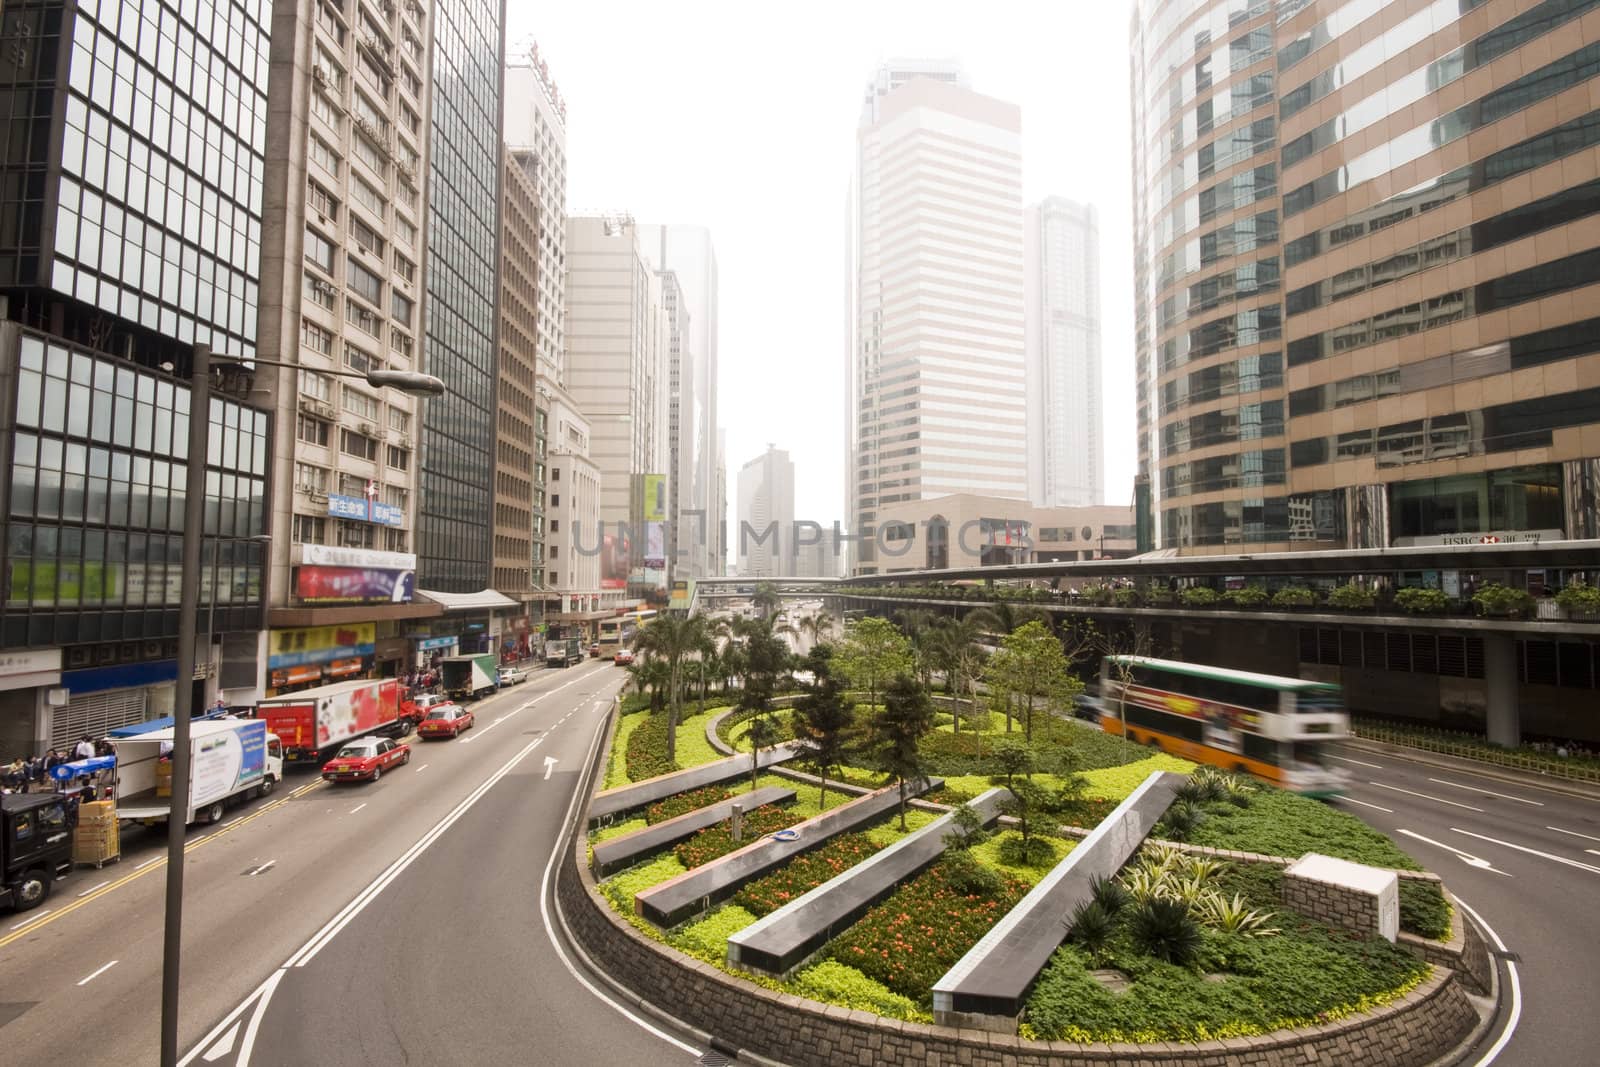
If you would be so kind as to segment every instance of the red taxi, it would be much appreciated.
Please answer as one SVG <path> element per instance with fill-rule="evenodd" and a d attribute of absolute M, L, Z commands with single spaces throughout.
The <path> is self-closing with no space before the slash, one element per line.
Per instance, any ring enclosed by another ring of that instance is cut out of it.
<path fill-rule="evenodd" d="M 380 779 L 383 771 L 407 764 L 411 754 L 409 745 L 378 737 L 363 737 L 351 741 L 342 746 L 335 757 L 324 765 L 321 772 L 323 778 L 331 782 L 365 780 L 375 782 Z"/>
<path fill-rule="evenodd" d="M 633 651 L 625 648 L 619 650 L 614 654 L 613 661 L 615 665 L 629 666 L 635 661 L 635 655 Z"/>
<path fill-rule="evenodd" d="M 473 713 L 465 708 L 452 704 L 433 707 L 416 729 L 421 739 L 430 739 L 444 737 L 454 738 L 461 732 L 472 727 L 475 722 Z"/>

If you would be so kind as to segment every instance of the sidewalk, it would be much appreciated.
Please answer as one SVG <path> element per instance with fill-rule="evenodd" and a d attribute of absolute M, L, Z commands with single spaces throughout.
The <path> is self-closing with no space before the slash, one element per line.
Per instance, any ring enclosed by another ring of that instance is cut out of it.
<path fill-rule="evenodd" d="M 1560 778 L 1533 772 L 1520 773 L 1497 765 L 1433 752 L 1419 748 L 1364 739 L 1352 735 L 1337 743 L 1371 753 L 1396 756 L 1416 763 L 1441 769 L 1459 771 L 1513 785 L 1530 785 L 1575 798 L 1600 801 L 1600 786 Z"/>

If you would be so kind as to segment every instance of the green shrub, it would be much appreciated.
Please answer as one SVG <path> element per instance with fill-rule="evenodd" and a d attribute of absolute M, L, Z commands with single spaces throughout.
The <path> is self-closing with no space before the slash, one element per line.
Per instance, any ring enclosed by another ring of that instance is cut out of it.
<path fill-rule="evenodd" d="M 1343 610 L 1360 610 L 1372 608 L 1376 601 L 1374 592 L 1353 582 L 1341 585 L 1332 590 L 1327 597 L 1327 605 Z"/>
<path fill-rule="evenodd" d="M 647 823 L 653 825 L 730 798 L 736 794 L 722 786 L 711 786 L 689 792 L 677 794 L 648 807 L 646 814 Z"/>
<path fill-rule="evenodd" d="M 870 1012 L 880 1016 L 908 1021 L 928 1021 L 927 1014 L 919 1009 L 915 1001 L 892 991 L 882 983 L 870 978 L 859 970 L 836 960 L 825 960 L 795 975 L 791 985 L 792 991 L 799 996 L 850 1009 Z"/>
<path fill-rule="evenodd" d="M 1570 612 L 1578 614 L 1591 614 L 1600 613 L 1600 589 L 1588 585 L 1580 579 L 1576 579 L 1557 594 L 1555 599 L 1560 606 Z"/>
<path fill-rule="evenodd" d="M 1296 608 L 1313 606 L 1316 601 L 1316 595 L 1311 589 L 1300 586 L 1287 586 L 1276 591 L 1270 600 L 1275 608 Z"/>
<path fill-rule="evenodd" d="M 1134 909 L 1129 918 L 1129 934 L 1133 945 L 1139 952 L 1161 961 L 1181 966 L 1189 964 L 1201 949 L 1202 935 L 1186 904 L 1172 899 L 1152 898 Z"/>
<path fill-rule="evenodd" d="M 1172 589 L 1162 586 L 1150 586 L 1145 593 L 1146 603 L 1152 606 L 1166 606 L 1176 604 L 1179 595 Z"/>
<path fill-rule="evenodd" d="M 1113 916 L 1120 914 L 1130 901 L 1127 891 L 1115 878 L 1104 878 L 1097 876 L 1091 879 L 1090 888 L 1092 898 L 1108 915 Z"/>
<path fill-rule="evenodd" d="M 1452 601 L 1445 593 L 1437 589 L 1417 587 L 1407 587 L 1397 591 L 1394 598 L 1396 605 L 1409 614 L 1436 614 L 1445 612 L 1451 607 Z"/>
<path fill-rule="evenodd" d="M 1481 614 L 1495 616 L 1521 616 L 1531 611 L 1535 604 L 1535 598 L 1526 591 L 1491 582 L 1486 584 L 1475 592 L 1472 599 Z"/>
<path fill-rule="evenodd" d="M 1115 589 L 1111 595 L 1111 603 L 1117 607 L 1130 608 L 1140 606 L 1143 602 L 1143 595 L 1138 589 L 1129 587 Z"/>
<path fill-rule="evenodd" d="M 1193 586 L 1183 589 L 1179 595 L 1182 604 L 1189 607 L 1212 607 L 1219 601 L 1219 595 L 1215 590 L 1205 586 Z"/>
<path fill-rule="evenodd" d="M 1243 608 L 1259 608 L 1268 601 L 1269 595 L 1264 587 L 1257 585 L 1248 585 L 1241 588 L 1228 590 L 1224 595 L 1227 602 L 1236 607 Z"/>
<path fill-rule="evenodd" d="M 1055 848 L 1050 841 L 1032 835 L 1025 842 L 1019 834 L 1006 833 L 998 842 L 998 856 L 1003 863 L 1009 866 L 1029 868 L 1038 868 L 1052 866 L 1058 857 Z"/>
<path fill-rule="evenodd" d="M 642 712 L 646 719 L 628 736 L 625 754 L 627 777 L 632 783 L 641 781 L 678 770 L 678 764 L 668 761 L 666 754 L 666 744 L 668 732 L 668 715 Z"/>
<path fill-rule="evenodd" d="M 1097 961 L 1103 956 L 1117 928 L 1115 917 L 1097 900 L 1091 899 L 1080 904 L 1075 911 L 1068 926 L 1070 940 Z"/>
<path fill-rule="evenodd" d="M 740 906 L 726 905 L 716 909 L 700 919 L 669 935 L 669 943 L 685 953 L 715 965 L 721 965 L 726 959 L 728 937 L 755 922 L 757 917 Z"/>
<path fill-rule="evenodd" d="M 1449 936 L 1451 924 L 1451 908 L 1437 883 L 1412 879 L 1402 879 L 1399 883 L 1400 925 L 1403 930 L 1434 940 L 1442 940 Z"/>
<path fill-rule="evenodd" d="M 1206 821 L 1206 814 L 1200 805 L 1181 799 L 1172 804 L 1152 831 L 1153 836 L 1170 841 L 1187 842 L 1198 827 Z"/>
<path fill-rule="evenodd" d="M 947 852 L 942 862 L 948 884 L 958 893 L 964 896 L 989 896 L 1001 890 L 1001 878 L 999 873 L 983 865 L 967 849 Z"/>

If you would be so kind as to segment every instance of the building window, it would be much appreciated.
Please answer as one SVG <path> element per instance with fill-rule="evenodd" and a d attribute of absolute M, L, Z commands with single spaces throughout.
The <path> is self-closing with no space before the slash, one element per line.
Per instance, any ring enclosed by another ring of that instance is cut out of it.
<path fill-rule="evenodd" d="M 311 97 L 311 113 L 324 123 L 334 132 L 342 135 L 342 125 L 341 116 L 337 108 L 327 96 L 319 92 L 314 92 Z"/>
<path fill-rule="evenodd" d="M 364 332 L 376 338 L 381 336 L 381 327 L 379 317 L 375 312 L 356 302 L 346 300 L 346 320 Z"/>
<path fill-rule="evenodd" d="M 301 414 L 297 416 L 297 438 L 302 442 L 325 447 L 329 444 L 330 434 L 330 423 Z"/>
<path fill-rule="evenodd" d="M 301 319 L 300 342 L 302 346 L 311 351 L 326 355 L 331 354 L 333 341 L 333 336 L 329 331 L 306 319 Z"/>
<path fill-rule="evenodd" d="M 407 531 L 390 528 L 385 528 L 383 532 L 384 550 L 392 552 L 409 552 L 408 543 L 409 535 Z"/>
<path fill-rule="evenodd" d="M 340 429 L 340 450 L 344 453 L 364 460 L 376 461 L 378 452 L 378 443 L 373 439 L 362 434 L 349 429 Z"/>
<path fill-rule="evenodd" d="M 381 369 L 381 362 L 365 351 L 346 340 L 344 347 L 344 361 L 347 366 L 361 373 L 366 373 L 373 369 Z"/>
<path fill-rule="evenodd" d="M 387 465 L 394 469 L 404 471 L 408 470 L 411 456 L 408 449 L 392 446 L 387 447 Z"/>
<path fill-rule="evenodd" d="M 298 489 L 310 492 L 319 493 L 326 492 L 328 469 L 316 465 L 302 462 L 295 462 L 295 484 Z"/>
<path fill-rule="evenodd" d="M 334 177 L 338 177 L 340 173 L 341 158 L 336 151 L 317 135 L 313 134 L 309 138 L 309 153 L 312 160 Z"/>
<path fill-rule="evenodd" d="M 367 523 L 344 521 L 337 521 L 337 545 L 342 547 L 365 548 L 376 548 L 376 535 L 377 527 Z"/>
<path fill-rule="evenodd" d="M 378 232 L 358 217 L 352 217 L 351 232 L 360 248 L 381 260 L 384 256 L 385 250 L 385 242 Z"/>
<path fill-rule="evenodd" d="M 379 175 L 386 175 L 386 161 L 382 150 L 376 145 L 363 133 L 358 133 L 353 140 L 354 154 L 371 168 Z"/>
<path fill-rule="evenodd" d="M 390 332 L 390 350 L 407 362 L 411 361 L 414 351 L 414 339 L 396 328 L 391 327 Z"/>
<path fill-rule="evenodd" d="M 380 220 L 386 217 L 386 203 L 384 195 L 359 175 L 352 175 L 350 185 L 351 194 L 354 199 L 376 215 Z"/>
<path fill-rule="evenodd" d="M 308 203 L 311 209 L 321 217 L 319 221 L 330 223 L 337 221 L 339 212 L 339 202 L 333 195 L 314 180 L 308 179 Z"/>
<path fill-rule="evenodd" d="M 378 422 L 378 403 L 376 398 L 359 390 L 346 385 L 343 391 L 343 401 L 344 409 L 360 419 L 373 423 Z"/>
<path fill-rule="evenodd" d="M 375 304 L 381 304 L 383 282 L 378 276 L 358 261 L 352 258 L 347 262 L 346 281 L 351 291 Z"/>
<path fill-rule="evenodd" d="M 412 326 L 413 301 L 403 295 L 397 291 L 391 290 L 391 314 L 394 319 L 408 326 Z"/>
<path fill-rule="evenodd" d="M 314 264 L 329 273 L 333 273 L 335 260 L 333 243 L 309 227 L 306 232 L 305 257 L 307 261 Z"/>
<path fill-rule="evenodd" d="M 324 402 L 331 402 L 332 392 L 332 381 L 328 376 L 308 370 L 302 369 L 299 373 L 299 390 L 301 394 Z"/>
<path fill-rule="evenodd" d="M 384 503 L 404 511 L 408 508 L 409 494 L 407 488 L 391 485 L 384 485 L 382 492 L 382 498 Z"/>
<path fill-rule="evenodd" d="M 323 544 L 326 539 L 326 519 L 322 517 L 310 516 L 295 514 L 292 518 L 291 538 L 293 542 L 300 543 Z"/>
<path fill-rule="evenodd" d="M 404 243 L 413 248 L 417 247 L 417 240 L 418 232 L 416 226 L 403 216 L 396 214 L 393 227 L 395 236 Z"/>
<path fill-rule="evenodd" d="M 333 285 L 311 272 L 303 272 L 302 277 L 303 298 L 310 303 L 328 310 L 334 310 L 336 306 L 337 290 Z"/>
<path fill-rule="evenodd" d="M 390 406 L 388 413 L 388 424 L 390 429 L 401 434 L 409 434 L 411 429 L 411 414 L 396 406 Z"/>
<path fill-rule="evenodd" d="M 409 284 L 414 283 L 416 274 L 416 265 L 400 253 L 396 251 L 393 257 L 393 265 L 395 273 L 400 279 Z"/>

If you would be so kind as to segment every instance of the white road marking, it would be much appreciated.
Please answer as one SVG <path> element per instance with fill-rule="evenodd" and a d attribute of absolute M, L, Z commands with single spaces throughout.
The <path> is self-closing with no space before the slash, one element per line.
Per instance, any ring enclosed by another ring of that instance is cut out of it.
<path fill-rule="evenodd" d="M 1544 806 L 1544 803 L 1508 794 L 1504 794 L 1472 785 L 1453 782 L 1446 780 L 1430 777 L 1428 781 L 1478 793 L 1510 800 L 1534 806 Z"/>
<path fill-rule="evenodd" d="M 76 895 L 79 897 L 84 897 L 112 883 L 108 882 L 103 882 Z"/>
<path fill-rule="evenodd" d="M 226 1034 L 202 1057 L 208 1062 L 217 1062 L 223 1060 L 231 1053 L 239 1031 L 239 1025 L 236 1021 Z"/>
<path fill-rule="evenodd" d="M 179 1067 L 187 1067 L 203 1049 L 206 1062 L 215 1062 L 226 1056 L 231 1049 L 238 1031 L 238 1021 L 254 1003 L 255 1009 L 246 1028 L 236 1064 L 242 1067 L 248 1063 L 258 1029 L 274 990 L 286 972 L 281 968 L 276 970 L 253 992 L 186 1055 L 179 1062 Z"/>
<path fill-rule="evenodd" d="M 53 909 L 45 908 L 31 915 L 30 917 L 15 924 L 10 927 L 11 930 L 17 930 L 26 926 L 42 918 L 46 915 L 50 914 Z"/>
<path fill-rule="evenodd" d="M 420 773 L 428 768 L 429 764 L 423 764 L 416 768 L 415 773 Z"/>
<path fill-rule="evenodd" d="M 1401 788 L 1396 786 L 1388 785 L 1374 781 L 1369 781 L 1370 785 L 1400 793 L 1431 800 L 1441 803 L 1481 813 L 1484 809 L 1434 796 Z"/>
<path fill-rule="evenodd" d="M 1329 753 L 1326 757 L 1336 760 L 1373 769 L 1385 769 L 1382 765 L 1335 755 Z"/>
<path fill-rule="evenodd" d="M 1394 813 L 1393 809 L 1388 808 L 1358 800 L 1348 796 L 1343 796 L 1338 799 L 1344 802 L 1353 803 L 1361 806 L 1370 808 L 1392 814 Z"/>
<path fill-rule="evenodd" d="M 1450 831 L 1533 855 L 1596 874 L 1600 874 L 1600 868 L 1577 861 L 1568 859 L 1524 846 L 1492 838 L 1451 826 Z"/>
<path fill-rule="evenodd" d="M 1490 861 L 1466 852 L 1444 843 L 1423 836 L 1410 830 L 1401 828 L 1396 831 L 1401 834 L 1448 851 L 1455 854 L 1470 866 L 1477 868 L 1491 871 L 1509 877 L 1514 877 L 1507 872 L 1501 871 L 1493 867 Z"/>
<path fill-rule="evenodd" d="M 247 876 L 255 876 L 268 870 L 275 866 L 276 860 L 270 860 L 247 873 Z"/>
<path fill-rule="evenodd" d="M 1593 841 L 1600 842 L 1600 837 L 1595 837 L 1585 834 L 1554 826 L 1548 825 L 1545 828 L 1551 830 L 1561 833 L 1580 838 Z"/>
<path fill-rule="evenodd" d="M 161 856 L 157 856 L 146 860 L 135 866 L 136 871 L 165 858 Z"/>
<path fill-rule="evenodd" d="M 1506 1025 L 1497 1040 L 1472 1067 L 1486 1067 L 1494 1062 L 1512 1038 L 1519 1022 L 1522 1008 L 1522 1001 L 1519 974 L 1515 961 L 1506 959 L 1511 995 L 1511 1006 Z M 1489 935 L 1498 950 L 1503 953 L 1507 951 L 1507 946 L 1489 924 L 1467 903 L 1456 896 L 1456 900 Z"/>
<path fill-rule="evenodd" d="M 1600 850 L 1590 849 L 1585 849 L 1586 853 L 1595 855 L 1600 857 Z"/>
<path fill-rule="evenodd" d="M 84 986 L 117 964 L 119 960 L 112 960 L 76 983 L 80 987 Z"/>
<path fill-rule="evenodd" d="M 558 761 L 557 757 L 546 756 L 544 762 L 545 771 L 544 774 L 544 780 L 549 780 L 553 769 Z"/>
<path fill-rule="evenodd" d="M 366 801 L 362 803 L 350 811 L 349 814 L 354 814 L 368 806 Z"/>
<path fill-rule="evenodd" d="M 247 816 L 241 815 L 223 823 L 221 827 L 225 828 L 244 819 Z"/>

